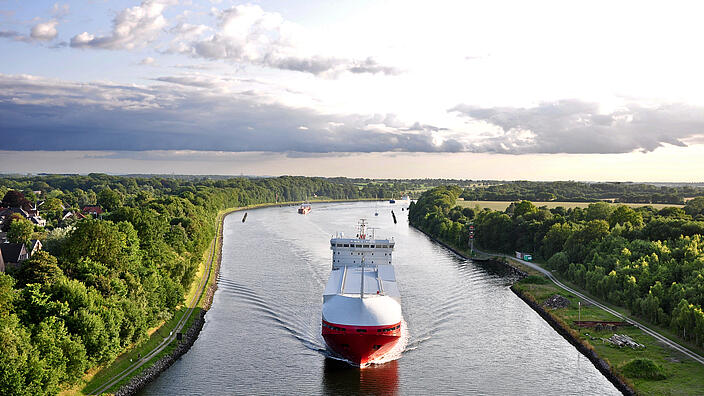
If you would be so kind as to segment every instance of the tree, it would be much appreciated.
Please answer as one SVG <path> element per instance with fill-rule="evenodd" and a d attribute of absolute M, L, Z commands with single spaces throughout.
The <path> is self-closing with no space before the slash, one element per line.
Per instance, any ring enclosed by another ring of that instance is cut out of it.
<path fill-rule="evenodd" d="M 108 211 L 111 211 L 116 209 L 122 205 L 123 199 L 122 195 L 118 192 L 109 188 L 105 188 L 98 193 L 97 200 L 98 204 L 100 205 Z"/>
<path fill-rule="evenodd" d="M 586 209 L 586 220 L 607 220 L 613 209 L 611 205 L 605 202 L 597 202 L 589 205 Z"/>
<path fill-rule="evenodd" d="M 30 221 L 20 217 L 18 218 L 13 218 L 9 226 L 7 236 L 9 241 L 13 243 L 19 243 L 28 244 L 34 232 L 34 226 Z"/>
<path fill-rule="evenodd" d="M 42 204 L 41 208 L 45 215 L 46 219 L 60 220 L 63 214 L 63 204 L 61 200 L 57 198 L 49 198 Z"/>
<path fill-rule="evenodd" d="M 524 216 L 531 213 L 537 212 L 538 209 L 532 202 L 525 200 L 515 203 L 513 210 L 513 217 L 514 219 L 520 216 Z"/>
<path fill-rule="evenodd" d="M 33 283 L 38 283 L 42 285 L 50 285 L 54 283 L 63 276 L 63 272 L 59 266 L 56 258 L 45 251 L 38 251 L 30 258 L 23 262 L 16 276 L 22 285 Z"/>
<path fill-rule="evenodd" d="M 643 220 L 642 215 L 631 208 L 625 205 L 618 205 L 614 211 L 608 216 L 609 225 L 612 227 L 617 224 L 622 225 L 626 223 L 629 223 L 635 227 L 641 227 L 643 224 Z"/>
<path fill-rule="evenodd" d="M 27 206 L 31 206 L 31 203 L 27 200 L 22 192 L 14 190 L 9 190 L 4 196 L 2 201 L 1 206 L 14 208 L 18 208 Z"/>
<path fill-rule="evenodd" d="M 690 200 L 685 204 L 684 211 L 689 215 L 694 217 L 701 214 L 704 215 L 704 197 L 697 197 Z"/>

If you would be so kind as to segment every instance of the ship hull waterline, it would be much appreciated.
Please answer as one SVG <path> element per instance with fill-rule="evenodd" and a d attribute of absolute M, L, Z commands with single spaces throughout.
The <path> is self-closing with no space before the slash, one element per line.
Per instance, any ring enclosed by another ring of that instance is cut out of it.
<path fill-rule="evenodd" d="M 322 329 L 322 335 L 329 349 L 349 362 L 360 367 L 364 367 L 379 360 L 389 353 L 398 343 L 401 337 L 401 324 L 400 322 L 391 326 L 352 326 L 332 323 L 323 320 Z"/>

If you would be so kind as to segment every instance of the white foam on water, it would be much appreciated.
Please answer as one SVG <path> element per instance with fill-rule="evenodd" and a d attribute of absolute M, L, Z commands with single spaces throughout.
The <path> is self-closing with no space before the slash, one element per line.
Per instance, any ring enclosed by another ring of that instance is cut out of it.
<path fill-rule="evenodd" d="M 400 358 L 405 350 L 407 345 L 410 338 L 410 333 L 408 329 L 408 326 L 404 318 L 402 316 L 401 325 L 401 336 L 399 340 L 393 348 L 387 353 L 379 358 L 373 360 L 361 367 L 367 367 L 372 365 L 383 364 Z"/>

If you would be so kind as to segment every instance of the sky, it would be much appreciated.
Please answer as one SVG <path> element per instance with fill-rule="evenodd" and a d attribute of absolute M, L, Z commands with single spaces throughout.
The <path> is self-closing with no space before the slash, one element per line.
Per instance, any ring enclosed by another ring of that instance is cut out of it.
<path fill-rule="evenodd" d="M 126 0 L 41 1 L 0 0 L 0 172 L 11 173 L 158 173 L 339 176 L 393 178 L 428 178 L 703 182 L 704 161 L 704 53 L 700 50 L 704 27 L 700 20 L 704 6 L 694 2 L 435 1 L 326 1 Z"/>

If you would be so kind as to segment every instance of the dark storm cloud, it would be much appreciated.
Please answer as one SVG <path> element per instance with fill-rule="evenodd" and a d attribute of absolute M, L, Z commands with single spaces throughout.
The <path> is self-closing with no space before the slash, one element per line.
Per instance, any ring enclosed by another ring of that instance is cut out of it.
<path fill-rule="evenodd" d="M 254 92 L 247 94 L 221 93 L 217 90 L 198 88 L 214 86 L 205 79 L 172 78 L 166 77 L 157 79 L 169 83 L 150 87 L 104 83 L 76 83 L 26 76 L 0 75 L 0 137 L 5 148 L 11 150 L 191 150 L 302 152 L 318 153 L 333 152 L 372 152 L 395 151 L 429 152 L 462 150 L 462 144 L 450 138 L 441 144 L 433 144 L 432 130 L 400 124 L 392 115 L 354 115 L 323 114 L 310 109 L 289 107 L 279 104 L 266 102 Z"/>
<path fill-rule="evenodd" d="M 656 107 L 649 107 L 633 104 L 607 114 L 601 114 L 597 104 L 575 100 L 554 101 L 531 108 L 497 107 L 491 108 L 482 108 L 466 105 L 459 105 L 449 110 L 471 119 L 485 122 L 500 128 L 500 133 L 487 133 L 483 139 L 475 141 L 467 146 L 468 151 L 517 154 L 532 153 L 625 153 L 637 150 L 649 152 L 665 144 L 685 146 L 684 140 L 704 134 L 704 109 L 684 104 L 669 104 Z"/>

